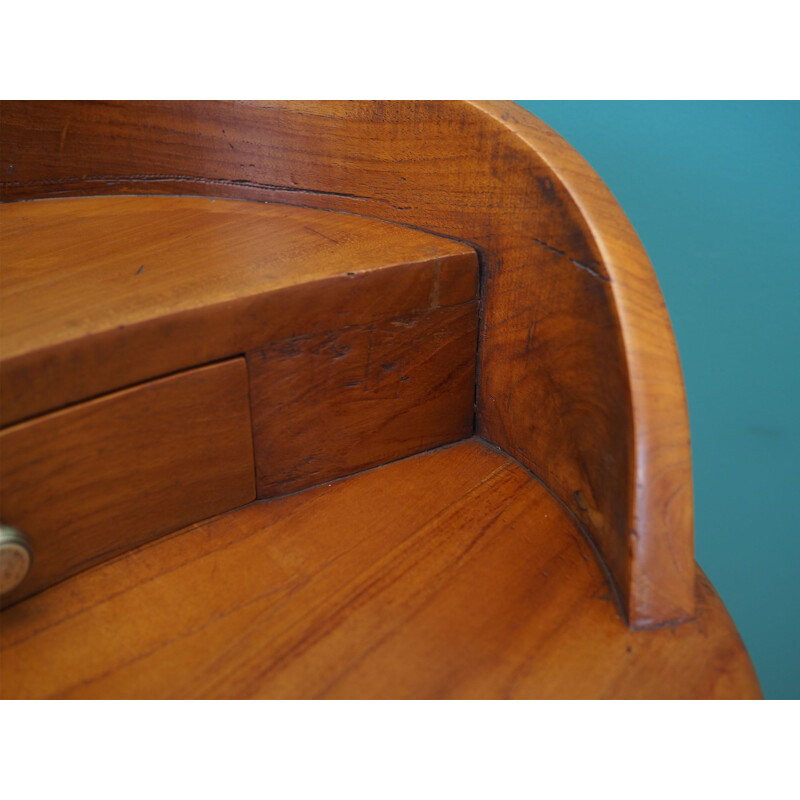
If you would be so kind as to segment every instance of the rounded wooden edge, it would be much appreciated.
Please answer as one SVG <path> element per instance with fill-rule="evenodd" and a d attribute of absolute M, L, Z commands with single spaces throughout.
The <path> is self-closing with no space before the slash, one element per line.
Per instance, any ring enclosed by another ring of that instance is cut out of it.
<path fill-rule="evenodd" d="M 682 372 L 672 326 L 653 266 L 631 223 L 608 187 L 580 154 L 553 130 L 515 103 L 491 101 L 471 103 L 530 146 L 546 164 L 568 194 L 592 236 L 610 285 L 624 346 L 631 396 L 634 448 L 631 485 L 635 487 L 633 506 L 630 511 L 629 539 L 632 567 L 628 605 L 628 618 L 635 627 L 655 626 L 667 619 L 678 621 L 691 618 L 695 611 L 694 574 L 693 502 L 689 422 Z M 669 583 L 670 595 L 662 593 L 663 581 L 650 580 L 645 566 L 661 558 L 671 561 L 682 581 Z"/>

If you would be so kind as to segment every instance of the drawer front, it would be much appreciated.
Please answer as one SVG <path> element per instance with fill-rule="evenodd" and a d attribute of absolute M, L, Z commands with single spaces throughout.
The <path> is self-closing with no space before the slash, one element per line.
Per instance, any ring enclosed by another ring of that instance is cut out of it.
<path fill-rule="evenodd" d="M 21 599 L 84 569 L 166 533 L 252 501 L 256 495 L 246 365 L 241 357 L 145 383 L 12 426 L 0 432 L 0 518 L 28 534 L 33 546 L 33 567 L 21 585 L 2 598 L 2 606 Z"/>

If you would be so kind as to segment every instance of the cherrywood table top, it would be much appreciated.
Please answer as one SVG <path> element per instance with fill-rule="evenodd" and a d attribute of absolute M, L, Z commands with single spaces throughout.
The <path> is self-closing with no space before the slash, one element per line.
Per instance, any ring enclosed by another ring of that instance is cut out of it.
<path fill-rule="evenodd" d="M 475 438 L 286 497 L 256 503 L 181 531 L 72 578 L 4 611 L 2 630 L 3 697 L 126 698 L 571 698 L 753 697 L 760 695 L 753 669 L 728 614 L 702 572 L 698 582 L 698 616 L 693 622 L 646 631 L 631 631 L 621 619 L 604 574 L 574 520 L 536 478 L 511 459 Z"/>

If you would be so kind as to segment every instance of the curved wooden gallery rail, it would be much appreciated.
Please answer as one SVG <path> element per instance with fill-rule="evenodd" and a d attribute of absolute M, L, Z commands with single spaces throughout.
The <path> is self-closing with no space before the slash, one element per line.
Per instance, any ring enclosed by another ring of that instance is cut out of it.
<path fill-rule="evenodd" d="M 583 526 L 611 576 L 631 628 L 651 628 L 693 620 L 698 586 L 694 560 L 689 426 L 679 360 L 667 312 L 652 267 L 632 227 L 612 195 L 585 161 L 550 129 L 512 103 L 445 103 L 185 102 L 151 103 L 36 102 L 2 104 L 2 201 L 108 194 L 178 194 L 265 201 L 368 217 L 446 237 L 474 247 L 482 261 L 474 431 L 535 474 Z M 163 373 L 189 364 L 165 365 Z"/>

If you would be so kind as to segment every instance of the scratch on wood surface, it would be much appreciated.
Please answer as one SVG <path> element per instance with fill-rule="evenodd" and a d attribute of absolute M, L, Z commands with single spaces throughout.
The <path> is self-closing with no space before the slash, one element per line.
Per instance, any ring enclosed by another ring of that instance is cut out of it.
<path fill-rule="evenodd" d="M 363 201 L 376 202 L 396 208 L 389 200 L 344 192 L 330 191 L 266 183 L 244 179 L 211 178 L 177 174 L 124 174 L 122 175 L 75 175 L 56 178 L 2 181 L 0 185 L 5 188 L 58 186 L 78 183 L 83 184 L 95 183 L 113 185 L 144 183 L 186 183 L 203 185 L 241 187 L 270 192 L 284 192 L 292 194 L 303 194 L 336 197 Z"/>
<path fill-rule="evenodd" d="M 435 257 L 434 276 L 429 305 L 431 309 L 439 308 L 440 303 L 440 286 L 441 262 L 439 257 L 436 252 L 435 248 L 431 248 Z"/>
<path fill-rule="evenodd" d="M 304 224 L 303 228 L 308 231 L 318 235 L 334 243 L 339 244 L 338 240 L 323 233 L 309 226 L 305 225 Z M 348 273 L 348 276 L 353 276 L 354 273 Z"/>
<path fill-rule="evenodd" d="M 528 333 L 526 343 L 526 352 L 530 352 L 534 349 L 535 341 L 536 330 L 538 325 L 539 320 L 537 316 L 531 324 L 528 329 Z"/>
<path fill-rule="evenodd" d="M 374 331 L 374 327 L 370 326 L 369 330 L 369 334 L 367 351 L 365 371 L 365 380 L 369 379 L 371 364 L 372 351 L 373 345 Z"/>
<path fill-rule="evenodd" d="M 552 246 L 532 236 L 531 240 L 545 249 L 551 252 L 567 259 L 569 262 L 583 270 L 588 272 L 595 277 L 605 282 L 610 282 L 610 278 L 601 274 L 597 269 L 569 257 L 567 253 Z"/>
<path fill-rule="evenodd" d="M 67 119 L 62 130 L 60 138 L 59 149 L 59 154 L 62 153 L 64 144 L 69 126 L 71 120 Z"/>

